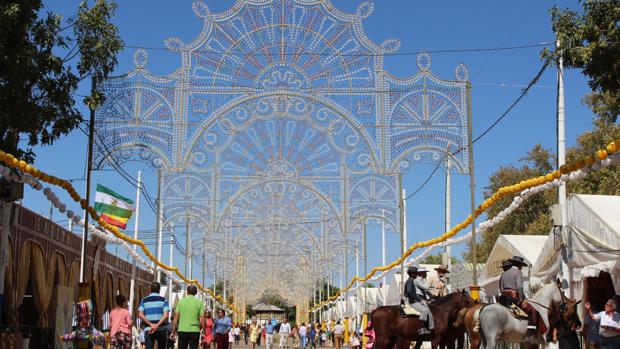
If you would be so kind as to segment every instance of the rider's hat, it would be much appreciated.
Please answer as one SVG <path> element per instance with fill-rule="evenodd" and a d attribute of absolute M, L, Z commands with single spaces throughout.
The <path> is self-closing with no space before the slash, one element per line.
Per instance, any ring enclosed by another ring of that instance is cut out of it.
<path fill-rule="evenodd" d="M 420 273 L 425 273 L 429 271 L 425 268 L 423 267 L 419 267 L 421 268 L 418 268 L 417 272 Z"/>
<path fill-rule="evenodd" d="M 512 265 L 512 263 L 510 259 L 505 259 L 507 260 L 502 261 L 501 266 L 502 268 L 507 267 L 513 266 Z"/>
<path fill-rule="evenodd" d="M 418 272 L 418 268 L 413 266 L 409 266 L 407 270 L 408 275 L 409 274 L 413 273 L 417 273 Z"/>
<path fill-rule="evenodd" d="M 514 256 L 509 259 L 509 262 L 510 260 L 513 264 L 514 265 L 519 265 L 526 266 L 527 268 L 528 264 L 526 262 L 525 264 L 524 258 L 520 256 Z"/>
<path fill-rule="evenodd" d="M 448 269 L 448 266 L 445 266 L 441 265 L 433 269 L 437 271 L 437 272 L 450 273 Z"/>

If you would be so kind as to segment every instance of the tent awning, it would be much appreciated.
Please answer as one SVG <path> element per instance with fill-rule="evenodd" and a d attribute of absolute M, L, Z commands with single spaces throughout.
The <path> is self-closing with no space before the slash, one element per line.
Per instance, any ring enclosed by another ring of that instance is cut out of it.
<path fill-rule="evenodd" d="M 258 303 L 252 307 L 252 310 L 256 312 L 257 313 L 282 313 L 285 311 L 284 310 L 274 305 L 263 303 Z"/>
<path fill-rule="evenodd" d="M 568 214 L 567 228 L 562 233 L 562 241 L 568 245 L 568 265 L 573 268 L 579 268 L 615 260 L 620 260 L 620 196 L 572 194 L 567 202 Z M 559 237 L 549 234 L 539 257 L 534 264 L 532 274 L 539 278 L 548 278 L 557 275 L 560 269 L 560 252 L 557 248 Z"/>

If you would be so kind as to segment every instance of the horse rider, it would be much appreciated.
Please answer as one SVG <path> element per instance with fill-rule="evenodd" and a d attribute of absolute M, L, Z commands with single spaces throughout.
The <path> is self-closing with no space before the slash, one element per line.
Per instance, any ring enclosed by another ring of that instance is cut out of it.
<path fill-rule="evenodd" d="M 507 298 L 513 304 L 507 304 L 500 299 L 500 303 L 506 305 L 518 314 L 524 314 L 522 304 L 525 299 L 522 270 L 523 266 L 527 266 L 522 256 L 514 256 L 502 262 L 502 267 L 504 271 L 500 277 L 499 284 L 501 294 Z M 538 317 L 536 311 L 532 309 L 528 314 L 528 324 L 527 337 L 530 338 L 534 336 L 534 333 L 537 327 Z"/>
<path fill-rule="evenodd" d="M 429 276 L 428 281 L 430 288 L 431 293 L 436 297 L 440 297 L 444 296 L 448 294 L 446 275 L 449 271 L 447 266 L 440 266 L 433 269 L 437 272 L 436 276 L 434 275 Z"/>
<path fill-rule="evenodd" d="M 416 302 L 417 295 L 416 294 L 415 279 L 417 275 L 417 271 L 418 271 L 417 267 L 409 266 L 407 270 L 408 278 L 404 285 L 404 296 L 407 301 L 404 305 L 403 309 L 406 315 L 414 315 L 419 316 L 420 314 L 413 306 Z"/>
<path fill-rule="evenodd" d="M 417 276 L 414 282 L 416 290 L 416 302 L 414 306 L 421 314 L 420 319 L 425 322 L 425 326 L 431 332 L 434 328 L 434 323 L 432 314 L 428 306 L 427 301 L 435 297 L 430 291 L 430 288 L 426 279 L 427 277 L 427 271 L 424 267 L 420 267 L 417 271 Z"/>

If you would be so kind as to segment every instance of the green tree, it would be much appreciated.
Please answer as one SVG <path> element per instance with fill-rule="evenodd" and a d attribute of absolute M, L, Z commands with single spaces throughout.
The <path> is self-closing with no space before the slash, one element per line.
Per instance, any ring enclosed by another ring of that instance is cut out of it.
<path fill-rule="evenodd" d="M 425 264 L 443 264 L 443 258 L 442 254 L 438 253 L 439 254 L 431 254 L 421 261 L 420 263 Z M 460 262 L 455 256 L 451 256 L 451 262 L 452 264 L 456 264 Z"/>
<path fill-rule="evenodd" d="M 477 244 L 477 262 L 485 262 L 500 234 L 547 234 L 550 229 L 548 208 L 556 201 L 555 191 L 547 191 L 528 197 L 520 207 L 500 223 L 481 234 L 481 239 Z M 491 196 L 502 187 L 514 184 L 524 180 L 550 172 L 554 167 L 555 160 L 550 151 L 538 144 L 519 160 L 524 163 L 521 167 L 509 166 L 500 167 L 489 179 L 490 183 L 484 190 L 485 199 Z M 512 202 L 513 196 L 502 199 L 487 211 L 488 217 L 494 217 Z M 468 262 L 472 262 L 471 246 L 470 242 L 470 250 L 463 255 Z"/>
<path fill-rule="evenodd" d="M 603 168 L 598 171 L 591 172 L 587 177 L 577 181 L 568 182 L 568 193 L 607 195 L 620 195 L 620 167 L 615 166 L 613 167 Z M 599 121 L 594 129 L 580 135 L 577 140 L 578 146 L 567 149 L 567 158 L 568 162 L 584 158 L 586 155 L 591 155 L 596 151 L 612 141 L 620 138 L 620 125 L 616 124 L 607 124 Z"/>
<path fill-rule="evenodd" d="M 551 11 L 553 29 L 560 44 L 556 50 L 543 52 L 543 56 L 551 56 L 556 59 L 561 56 L 566 67 L 581 69 L 584 75 L 588 77 L 592 92 L 584 97 L 584 101 L 600 118 L 605 123 L 615 123 L 620 112 L 620 4 L 617 0 L 587 0 L 581 2 L 583 9 L 583 14 L 567 9 L 561 10 L 555 6 Z"/>
<path fill-rule="evenodd" d="M 34 160 L 33 147 L 39 144 L 48 145 L 77 127 L 83 119 L 74 99 L 74 94 L 80 81 L 91 77 L 101 81 L 109 75 L 117 63 L 116 54 L 124 47 L 116 26 L 110 23 L 117 5 L 112 1 L 96 0 L 91 8 L 85 1 L 80 4 L 75 16 L 65 21 L 58 15 L 44 11 L 42 0 L 13 0 L 0 3 L 0 55 L 3 59 L 0 65 L 0 148 L 28 161 Z M 103 99 L 102 94 L 96 90 L 84 101 L 91 107 L 96 107 Z"/>

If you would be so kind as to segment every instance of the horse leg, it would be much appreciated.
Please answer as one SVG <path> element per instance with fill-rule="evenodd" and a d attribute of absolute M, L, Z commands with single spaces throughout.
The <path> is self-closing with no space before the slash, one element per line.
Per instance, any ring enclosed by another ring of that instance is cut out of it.
<path fill-rule="evenodd" d="M 465 334 L 463 333 L 457 337 L 457 348 L 460 349 L 464 349 Z"/>
<path fill-rule="evenodd" d="M 416 342 L 416 343 L 414 347 L 414 349 L 420 349 L 423 343 L 423 341 L 419 340 L 417 341 Z"/>

